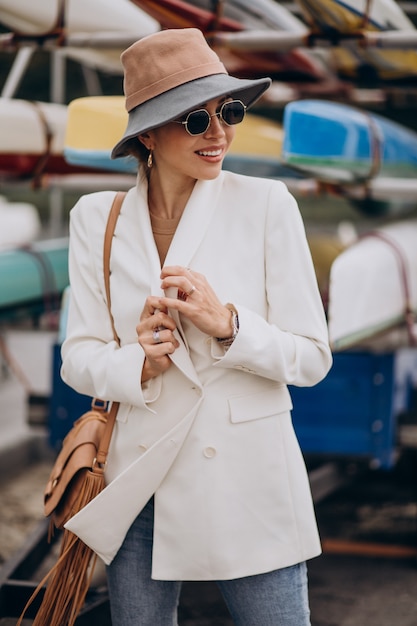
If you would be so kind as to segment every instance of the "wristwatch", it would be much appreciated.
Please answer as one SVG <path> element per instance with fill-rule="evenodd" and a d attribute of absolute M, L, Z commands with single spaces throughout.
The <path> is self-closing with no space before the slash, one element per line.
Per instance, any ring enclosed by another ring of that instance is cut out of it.
<path fill-rule="evenodd" d="M 231 311 L 231 324 L 232 334 L 230 337 L 222 338 L 216 338 L 217 341 L 225 347 L 227 348 L 231 346 L 237 335 L 239 330 L 239 323 L 238 312 L 235 306 L 228 302 L 225 306 Z"/>

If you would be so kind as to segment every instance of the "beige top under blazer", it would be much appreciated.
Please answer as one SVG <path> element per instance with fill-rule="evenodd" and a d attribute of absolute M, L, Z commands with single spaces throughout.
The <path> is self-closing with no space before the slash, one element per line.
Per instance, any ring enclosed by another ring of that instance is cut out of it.
<path fill-rule="evenodd" d="M 222 172 L 215 180 L 197 182 L 173 238 L 165 264 L 186 266 L 205 275 L 222 302 L 232 302 L 239 311 L 240 331 L 228 351 L 173 312 L 178 325 L 180 346 L 172 356 L 173 365 L 162 375 L 141 386 L 140 379 L 144 356 L 135 331 L 146 296 L 162 294 L 158 253 L 151 230 L 145 179 L 127 193 L 116 228 L 111 257 L 112 311 L 122 347 L 114 342 L 105 299 L 102 262 L 103 234 L 114 192 L 100 192 L 82 197 L 70 214 L 70 261 L 71 298 L 67 336 L 62 348 L 62 378 L 79 392 L 121 403 L 106 472 L 107 487 L 88 505 L 68 522 L 66 526 L 96 551 L 106 564 L 113 560 L 131 524 L 151 496 L 155 494 L 153 578 L 171 580 L 209 580 L 237 578 L 288 566 L 320 554 L 320 545 L 306 471 L 289 413 L 292 407 L 287 385 L 313 386 L 325 376 L 331 364 L 326 322 L 302 222 L 296 203 L 283 183 Z"/>

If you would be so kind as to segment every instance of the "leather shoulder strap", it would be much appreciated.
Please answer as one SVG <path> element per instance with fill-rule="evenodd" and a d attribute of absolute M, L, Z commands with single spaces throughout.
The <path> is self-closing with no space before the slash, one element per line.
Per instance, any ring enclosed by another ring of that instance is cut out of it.
<path fill-rule="evenodd" d="M 104 276 L 107 304 L 113 332 L 114 339 L 120 346 L 120 340 L 115 329 L 114 321 L 111 309 L 110 282 L 110 259 L 112 240 L 114 233 L 116 224 L 126 192 L 117 192 L 113 201 L 108 218 L 104 239 L 103 252 L 103 258 Z M 107 417 L 107 421 L 97 454 L 96 461 L 99 466 L 105 465 L 113 429 L 116 419 L 119 403 L 113 402 Z"/>
<path fill-rule="evenodd" d="M 111 309 L 110 277 L 110 260 L 112 241 L 117 221 L 126 193 L 120 191 L 116 193 L 109 214 L 104 238 L 103 255 L 104 279 L 105 283 L 106 297 L 114 338 L 120 345 L 120 340 L 115 329 L 114 321 Z"/>

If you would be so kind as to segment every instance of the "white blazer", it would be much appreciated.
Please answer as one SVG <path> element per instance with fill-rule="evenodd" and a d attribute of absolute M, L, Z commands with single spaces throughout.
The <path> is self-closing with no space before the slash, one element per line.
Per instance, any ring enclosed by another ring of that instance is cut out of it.
<path fill-rule="evenodd" d="M 65 525 L 96 551 L 106 564 L 112 562 L 131 524 L 151 496 L 155 494 L 153 578 L 171 580 L 209 580 L 237 578 L 288 566 L 320 554 L 320 545 L 306 471 L 289 413 L 292 407 L 287 385 L 311 386 L 322 380 L 331 366 L 326 322 L 302 222 L 295 200 L 281 182 L 247 177 L 223 172 L 214 180 L 197 182 L 175 233 L 165 264 L 186 266 L 205 275 L 221 301 L 233 303 L 239 311 L 240 330 L 229 351 L 172 312 L 178 324 L 180 346 L 172 356 L 173 365 L 162 375 L 141 386 L 140 379 L 144 356 L 135 331 L 146 296 L 162 294 L 159 258 L 152 233 L 147 202 L 147 186 L 143 180 L 127 193 L 117 225 L 111 255 L 112 311 L 122 347 L 114 343 L 105 300 L 102 261 L 103 232 L 114 192 L 101 192 L 82 197 L 70 214 L 70 262 L 71 299 L 66 340 L 62 347 L 62 379 L 81 393 L 121 402 L 106 473 L 107 487 Z"/>

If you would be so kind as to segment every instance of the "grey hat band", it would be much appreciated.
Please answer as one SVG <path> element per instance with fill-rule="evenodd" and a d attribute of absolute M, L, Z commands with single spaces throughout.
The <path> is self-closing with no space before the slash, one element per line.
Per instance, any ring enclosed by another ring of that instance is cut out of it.
<path fill-rule="evenodd" d="M 157 96 L 139 105 L 130 112 L 127 127 L 123 137 L 115 146 L 111 155 L 113 159 L 127 155 L 127 145 L 130 140 L 138 135 L 177 119 L 189 111 L 202 105 L 213 99 L 229 95 L 241 100 L 248 107 L 255 103 L 271 84 L 271 78 L 264 78 L 255 80 L 249 79 L 239 79 L 224 73 L 211 75 L 184 83 Z"/>
<path fill-rule="evenodd" d="M 180 85 L 184 84 L 193 80 L 215 74 L 223 73 L 227 74 L 226 70 L 223 64 L 218 61 L 214 62 L 208 63 L 190 68 L 186 68 L 173 74 L 168 75 L 155 82 L 150 84 L 126 97 L 126 108 L 129 113 L 132 110 L 137 106 L 155 97 Z"/>

